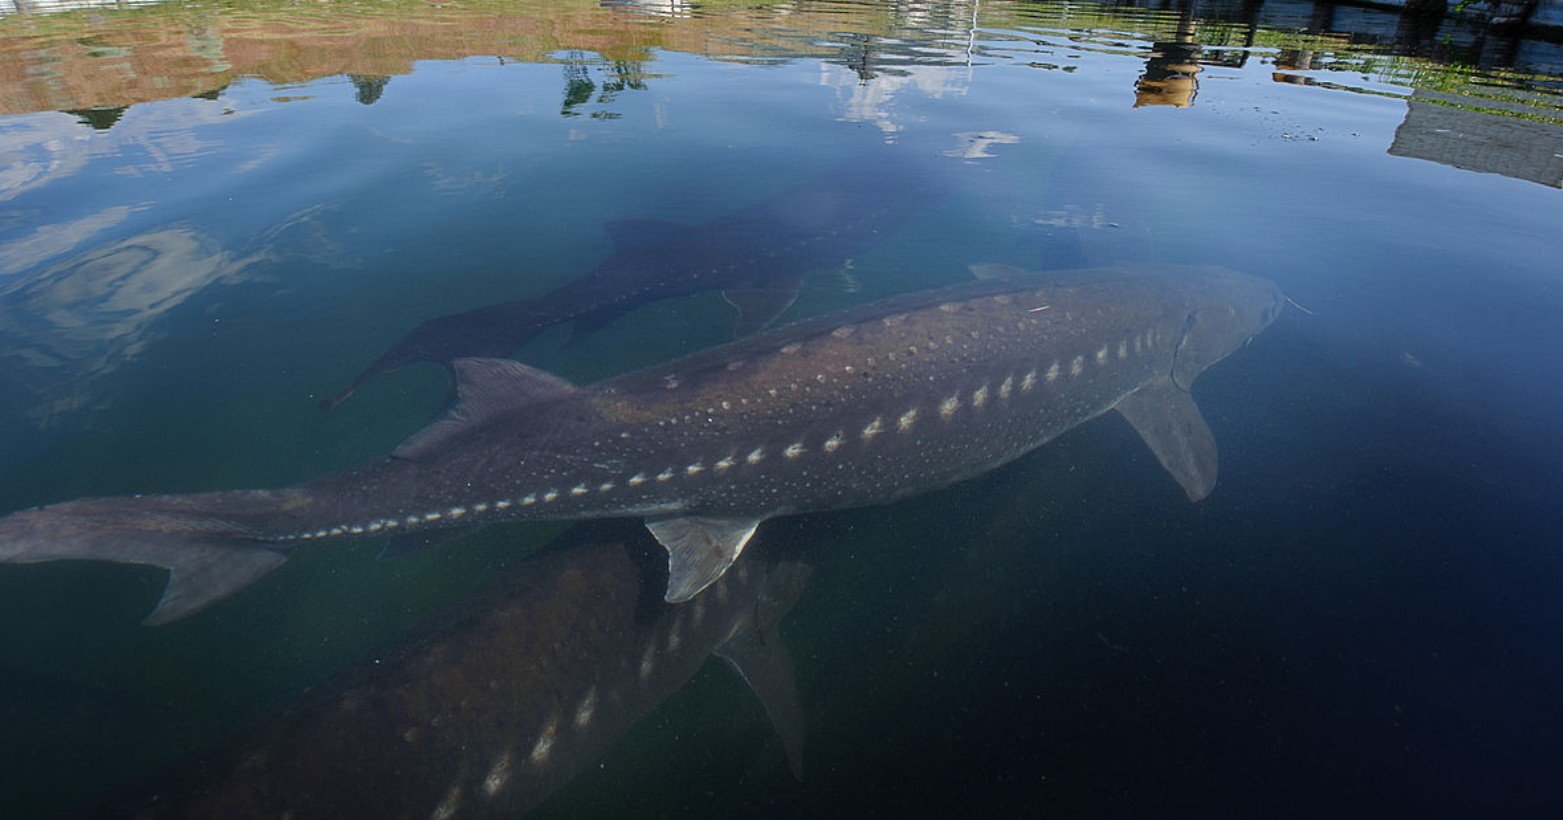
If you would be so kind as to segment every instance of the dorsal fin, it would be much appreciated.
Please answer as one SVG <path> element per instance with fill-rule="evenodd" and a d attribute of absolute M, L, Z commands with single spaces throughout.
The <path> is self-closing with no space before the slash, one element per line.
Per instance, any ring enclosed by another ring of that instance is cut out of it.
<path fill-rule="evenodd" d="M 680 224 L 658 219 L 635 218 L 608 222 L 604 224 L 604 229 L 608 234 L 614 245 L 615 252 L 634 251 L 665 245 L 670 239 L 690 232 L 690 228 Z"/>
<path fill-rule="evenodd" d="M 449 414 L 410 437 L 393 452 L 394 457 L 418 460 L 470 427 L 504 412 L 528 405 L 560 398 L 578 392 L 580 388 L 557 376 L 512 360 L 485 358 L 463 358 L 452 362 L 456 374 L 457 402 Z"/>

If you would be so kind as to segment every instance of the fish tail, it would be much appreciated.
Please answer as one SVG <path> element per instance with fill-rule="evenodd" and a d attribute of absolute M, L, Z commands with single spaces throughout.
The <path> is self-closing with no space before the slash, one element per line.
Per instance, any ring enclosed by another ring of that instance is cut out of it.
<path fill-rule="evenodd" d="M 154 626 L 187 616 L 240 590 L 287 561 L 287 552 L 242 521 L 279 504 L 278 493 L 269 491 L 242 491 L 181 495 L 86 499 L 20 511 L 0 518 L 0 563 L 28 564 L 62 560 L 93 560 L 164 567 L 170 571 L 162 599 L 142 623 Z"/>

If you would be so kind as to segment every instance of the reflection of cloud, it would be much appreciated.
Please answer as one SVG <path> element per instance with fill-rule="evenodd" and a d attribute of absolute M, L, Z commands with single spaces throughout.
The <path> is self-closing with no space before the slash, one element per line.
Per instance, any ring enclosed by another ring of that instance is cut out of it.
<path fill-rule="evenodd" d="M 948 95 L 963 95 L 969 87 L 969 69 L 964 67 L 931 65 L 923 66 L 897 66 L 894 73 L 887 71 L 864 81 L 856 71 L 834 63 L 822 62 L 820 84 L 837 89 L 842 108 L 841 120 L 872 123 L 890 135 L 904 129 L 904 115 L 897 111 L 897 102 L 909 92 L 915 92 L 926 98 L 940 99 Z"/>
<path fill-rule="evenodd" d="M 68 251 L 95 235 L 119 223 L 142 206 L 115 206 L 86 217 L 65 223 L 40 226 L 30 236 L 0 245 L 0 276 L 20 272 Z"/>
<path fill-rule="evenodd" d="M 187 227 L 152 231 L 81 254 L 19 281 L 0 284 L 0 371 L 31 401 L 40 396 L 45 401 L 27 412 L 41 427 L 60 413 L 76 409 L 90 401 L 90 382 L 144 351 L 153 325 L 163 315 L 212 283 L 236 276 L 252 260 L 239 260 Z M 69 378 L 70 386 L 63 389 L 56 383 L 63 374 Z"/>
<path fill-rule="evenodd" d="M 994 131 L 981 131 L 979 132 L 959 132 L 953 135 L 957 138 L 957 148 L 944 152 L 946 156 L 960 157 L 968 159 L 989 158 L 995 156 L 987 151 L 993 145 L 1017 144 L 1021 140 L 1017 135 Z"/>
<path fill-rule="evenodd" d="M 459 173 L 452 173 L 433 163 L 424 163 L 424 173 L 430 180 L 433 191 L 441 195 L 470 194 L 479 194 L 501 198 L 504 194 L 504 182 L 507 175 L 502 171 L 484 172 L 476 169 Z"/>
<path fill-rule="evenodd" d="M 8 119 L 0 133 L 0 201 L 8 200 L 24 192 L 78 172 L 88 159 L 88 146 L 92 139 L 92 131 L 79 125 L 75 117 L 58 111 Z"/>
<path fill-rule="evenodd" d="M 225 102 L 201 99 L 182 99 L 130 107 L 108 130 L 96 130 L 82 125 L 74 116 L 59 112 L 47 112 L 7 118 L 0 128 L 0 202 L 80 172 L 91 161 L 103 160 L 114 163 L 113 172 L 138 176 L 147 172 L 170 172 L 175 166 L 221 149 L 222 142 L 197 137 L 198 129 L 222 123 L 253 112 L 234 112 Z"/>
<path fill-rule="evenodd" d="M 248 249 L 225 250 L 216 240 L 188 227 L 166 227 L 82 252 L 24 276 L 0 280 L 0 382 L 8 386 L 0 401 L 12 402 L 39 427 L 47 427 L 60 416 L 95 402 L 101 378 L 142 354 L 157 337 L 160 323 L 170 314 L 212 286 L 236 283 L 260 263 L 286 258 L 305 258 L 323 265 L 339 262 L 339 252 L 323 239 L 319 218 L 326 210 L 316 206 L 283 219 Z"/>

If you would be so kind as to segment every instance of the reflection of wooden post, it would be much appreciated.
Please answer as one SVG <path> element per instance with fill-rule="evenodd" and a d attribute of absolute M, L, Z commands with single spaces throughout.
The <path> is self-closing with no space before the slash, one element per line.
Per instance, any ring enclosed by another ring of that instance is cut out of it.
<path fill-rule="evenodd" d="M 1181 16 L 1173 41 L 1153 43 L 1153 52 L 1146 62 L 1146 69 L 1137 81 L 1135 107 L 1158 105 L 1185 107 L 1192 105 L 1198 88 L 1196 76 L 1200 69 L 1197 59 L 1201 46 L 1194 41 L 1196 26 L 1190 13 L 1185 11 Z"/>

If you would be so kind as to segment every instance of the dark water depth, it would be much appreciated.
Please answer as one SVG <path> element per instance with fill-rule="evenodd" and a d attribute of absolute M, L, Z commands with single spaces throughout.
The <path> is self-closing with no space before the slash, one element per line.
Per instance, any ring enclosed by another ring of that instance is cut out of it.
<path fill-rule="evenodd" d="M 602 266 L 631 219 L 653 245 L 742 223 L 730 244 L 774 251 L 785 215 L 841 225 L 826 249 L 799 258 L 779 323 L 971 278 L 967 265 L 991 261 L 1036 271 L 1157 264 L 1220 265 L 1271 280 L 1293 300 L 1273 326 L 1201 377 L 1193 392 L 1220 448 L 1220 482 L 1193 505 L 1129 426 L 1111 412 L 980 478 L 889 505 L 767 521 L 751 547 L 757 567 L 809 565 L 807 585 L 779 622 L 806 731 L 801 783 L 790 775 L 782 740 L 741 678 L 714 658 L 586 761 L 536 816 L 1213 816 L 1556 816 L 1563 749 L 1563 321 L 1563 47 L 1545 31 L 1488 31 L 1478 21 L 1323 3 L 1198 4 L 1179 9 L 1050 2 L 390 2 L 0 5 L 0 514 L 81 497 L 288 486 L 383 455 L 441 411 L 450 390 L 441 368 L 423 361 L 376 376 L 329 414 L 317 407 L 421 322 L 546 294 Z M 163 590 L 162 569 L 82 562 L 0 567 L 0 814 L 17 817 L 125 810 L 143 783 L 385 674 L 499 600 L 538 598 L 561 523 L 484 527 L 415 555 L 379 561 L 374 540 L 308 546 L 255 587 L 167 627 L 138 625 Z M 731 341 L 738 314 L 710 288 L 609 312 L 596 332 L 550 324 L 495 348 L 581 385 Z M 632 523 L 566 537 L 625 545 L 638 563 L 571 571 L 660 591 L 657 545 Z M 662 629 L 668 610 L 642 592 L 606 633 Z M 567 616 L 611 626 L 610 613 L 572 607 L 528 626 L 555 636 Z M 562 676 L 547 690 L 574 704 L 586 696 Z"/>

